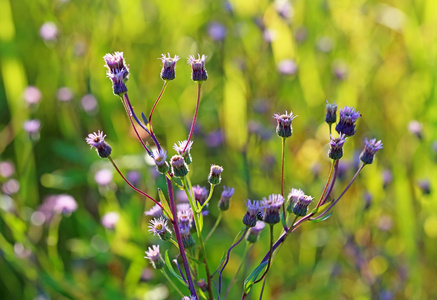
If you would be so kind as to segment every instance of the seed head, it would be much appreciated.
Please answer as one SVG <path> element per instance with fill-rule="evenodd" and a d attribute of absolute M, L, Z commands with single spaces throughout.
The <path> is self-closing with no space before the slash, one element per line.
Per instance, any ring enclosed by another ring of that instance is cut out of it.
<path fill-rule="evenodd" d="M 365 147 L 360 156 L 360 160 L 365 164 L 371 164 L 373 161 L 375 153 L 379 150 L 383 148 L 382 145 L 383 145 L 381 141 L 376 141 L 376 139 L 374 139 L 368 140 L 366 137 L 364 141 Z"/>
<path fill-rule="evenodd" d="M 204 55 L 203 54 L 201 58 L 199 53 L 197 59 L 193 56 L 191 55 L 188 60 L 188 62 L 191 66 L 192 70 L 192 79 L 193 81 L 197 81 L 200 83 L 207 80 L 208 76 L 206 71 L 205 68 L 205 64 L 206 56 Z"/>
<path fill-rule="evenodd" d="M 98 133 L 90 133 L 86 139 L 85 139 L 88 144 L 92 147 L 96 148 L 96 150 L 100 157 L 105 158 L 111 155 L 112 149 L 104 140 L 106 136 L 107 135 L 104 135 L 102 131 L 99 130 Z"/>

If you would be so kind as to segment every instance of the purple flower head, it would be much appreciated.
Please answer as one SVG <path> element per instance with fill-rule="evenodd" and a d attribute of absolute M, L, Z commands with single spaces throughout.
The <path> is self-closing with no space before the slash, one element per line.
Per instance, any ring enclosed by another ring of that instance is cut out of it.
<path fill-rule="evenodd" d="M 188 296 L 184 296 L 181 300 L 197 300 L 197 297 L 195 296 L 190 296 L 192 295 Z"/>
<path fill-rule="evenodd" d="M 90 133 L 86 139 L 85 139 L 88 144 L 92 147 L 96 148 L 96 150 L 100 157 L 105 158 L 111 155 L 112 149 L 104 140 L 106 136 L 107 135 L 104 135 L 102 131 L 99 130 L 97 133 Z"/>
<path fill-rule="evenodd" d="M 113 91 L 115 95 L 121 95 L 128 91 L 125 83 L 128 79 L 129 73 L 129 68 L 126 64 L 124 60 L 122 52 L 116 52 L 113 54 L 107 54 L 104 56 L 105 64 L 108 70 L 107 73 L 108 78 L 110 78 L 113 84 Z"/>
<path fill-rule="evenodd" d="M 39 103 L 42 97 L 41 91 L 36 87 L 34 86 L 29 86 L 24 90 L 23 95 L 23 97 L 26 103 L 30 105 L 36 104 Z"/>
<path fill-rule="evenodd" d="M 330 144 L 330 148 L 328 154 L 329 157 L 334 160 L 339 160 L 343 155 L 343 147 L 346 138 L 344 134 L 339 134 L 339 136 L 335 138 L 331 135 L 329 136 L 331 137 Z"/>
<path fill-rule="evenodd" d="M 364 141 L 365 146 L 360 156 L 360 160 L 365 164 L 371 164 L 373 161 L 375 153 L 379 150 L 383 148 L 382 145 L 383 145 L 381 141 L 376 141 L 376 139 L 374 139 L 368 140 L 366 137 Z"/>
<path fill-rule="evenodd" d="M 393 180 L 393 174 L 390 169 L 385 169 L 382 174 L 383 186 L 384 190 Z"/>
<path fill-rule="evenodd" d="M 217 41 L 221 41 L 225 39 L 227 32 L 226 28 L 222 23 L 218 22 L 211 22 L 208 27 L 208 33 L 212 40 Z"/>
<path fill-rule="evenodd" d="M 189 210 L 192 214 L 192 210 L 190 205 L 187 201 L 187 203 L 180 203 L 176 205 L 176 209 L 178 213 L 180 210 L 181 212 Z M 183 190 L 184 194 L 186 193 Z"/>
<path fill-rule="evenodd" d="M 45 22 L 40 28 L 39 33 L 42 39 L 46 41 L 52 41 L 56 40 L 58 33 L 58 29 L 55 23 L 51 22 Z"/>
<path fill-rule="evenodd" d="M 23 127 L 25 131 L 32 135 L 38 134 L 40 129 L 41 125 L 40 121 L 36 119 L 32 119 L 24 122 Z"/>
<path fill-rule="evenodd" d="M 249 229 L 246 235 L 245 239 L 250 243 L 254 243 L 258 241 L 260 233 L 265 227 L 265 223 L 262 221 L 257 221 L 255 226 L 250 228 Z"/>
<path fill-rule="evenodd" d="M 179 191 L 176 191 L 176 198 L 179 203 L 188 203 L 189 201 L 187 196 L 185 192 L 186 191 L 181 190 L 177 190 Z"/>
<path fill-rule="evenodd" d="M 313 199 L 313 197 L 306 195 L 302 195 L 301 197 L 300 195 L 292 209 L 292 212 L 297 216 L 305 216 L 307 213 L 308 207 L 311 203 Z"/>
<path fill-rule="evenodd" d="M 189 171 L 188 166 L 185 161 L 183 157 L 179 155 L 175 155 L 171 158 L 170 163 L 172 167 L 173 173 L 176 177 L 183 177 L 187 175 Z"/>
<path fill-rule="evenodd" d="M 126 176 L 130 183 L 131 181 L 132 185 L 136 186 L 138 185 L 140 181 L 142 176 L 140 172 L 135 170 L 130 170 L 132 171 L 128 171 Z"/>
<path fill-rule="evenodd" d="M 221 173 L 223 172 L 223 168 L 221 166 L 215 165 L 211 165 L 209 177 L 208 175 L 208 182 L 213 185 L 216 185 L 220 183 L 221 181 Z"/>
<path fill-rule="evenodd" d="M 305 195 L 303 191 L 300 189 L 298 189 L 292 188 L 289 194 L 288 195 L 288 204 L 286 210 L 291 213 L 294 206 L 300 197 L 302 197 Z"/>
<path fill-rule="evenodd" d="M 167 225 L 167 221 L 165 218 L 161 217 L 157 219 L 155 218 L 150 221 L 149 230 L 149 232 L 160 237 L 163 241 L 168 241 L 171 237 L 171 232 Z"/>
<path fill-rule="evenodd" d="M 218 206 L 221 211 L 225 211 L 229 209 L 230 205 L 230 200 L 232 196 L 234 193 L 234 188 L 224 186 L 221 195 L 220 199 L 218 203 Z"/>
<path fill-rule="evenodd" d="M 176 63 L 179 59 L 179 56 L 175 55 L 172 59 L 169 53 L 167 58 L 163 53 L 161 58 L 161 60 L 163 64 L 163 67 L 161 71 L 161 79 L 165 81 L 167 80 L 171 80 L 175 79 L 175 67 Z"/>
<path fill-rule="evenodd" d="M 13 163 L 6 161 L 2 161 L 4 162 L 0 162 L 0 176 L 6 178 L 7 178 L 13 175 L 15 171 L 15 167 L 14 167 Z"/>
<path fill-rule="evenodd" d="M 115 212 L 109 212 L 105 214 L 104 214 L 101 219 L 101 222 L 104 227 L 108 229 L 114 229 L 116 225 L 120 218 L 120 217 L 119 213 Z"/>
<path fill-rule="evenodd" d="M 154 150 L 153 153 L 153 158 L 156 165 L 157 170 L 162 174 L 165 174 L 169 169 L 169 165 L 167 161 L 166 162 L 167 156 L 167 152 L 162 149 L 158 150 Z"/>
<path fill-rule="evenodd" d="M 190 229 L 192 224 L 193 218 L 193 214 L 191 209 L 186 209 L 188 210 L 181 210 L 177 212 L 177 216 L 180 228 L 186 228 Z"/>
<path fill-rule="evenodd" d="M 112 182 L 113 178 L 113 174 L 111 170 L 109 169 L 102 169 L 98 171 L 97 171 L 94 177 L 96 183 L 101 186 L 106 186 L 110 184 Z"/>
<path fill-rule="evenodd" d="M 74 95 L 72 90 L 68 87 L 62 87 L 57 90 L 57 99 L 62 102 L 68 102 L 72 100 Z"/>
<path fill-rule="evenodd" d="M 329 124 L 335 123 L 337 118 L 337 109 L 338 105 L 334 103 L 332 104 L 328 103 L 328 101 L 326 101 L 326 109 L 325 122 Z"/>
<path fill-rule="evenodd" d="M 286 138 L 291 136 L 293 131 L 292 126 L 292 120 L 298 116 L 293 116 L 293 112 L 292 114 L 291 110 L 289 115 L 286 110 L 285 114 L 279 115 L 281 114 L 274 114 L 274 118 L 277 120 L 277 124 L 276 131 L 279 137 L 281 137 Z"/>
<path fill-rule="evenodd" d="M 269 195 L 268 200 L 264 198 L 263 203 L 264 208 L 263 221 L 269 224 L 275 224 L 279 222 L 280 220 L 279 210 L 281 206 L 284 202 L 284 198 L 279 194 L 271 194 L 273 195 Z"/>
<path fill-rule="evenodd" d="M 191 164 L 192 160 L 191 154 L 190 153 L 193 143 L 193 141 L 190 141 L 187 146 L 187 142 L 189 141 L 185 140 L 183 141 L 179 141 L 176 145 L 176 142 L 173 147 L 173 148 L 179 155 L 183 157 L 187 165 Z M 184 150 L 185 148 L 185 152 Z"/>
<path fill-rule="evenodd" d="M 148 251 L 145 251 L 146 255 L 145 259 L 146 258 L 150 260 L 152 264 L 155 269 L 160 269 L 164 267 L 166 265 L 165 264 L 160 254 L 159 245 L 153 245 L 151 249 L 149 246 Z"/>
<path fill-rule="evenodd" d="M 254 227 L 256 224 L 257 218 L 259 213 L 263 208 L 263 207 L 259 201 L 252 201 L 248 199 L 246 202 L 247 213 L 245 215 L 243 219 L 243 223 L 247 226 L 250 227 Z"/>
<path fill-rule="evenodd" d="M 192 188 L 195 200 L 201 205 L 205 202 L 208 197 L 208 190 L 204 187 L 197 185 Z"/>
<path fill-rule="evenodd" d="M 205 64 L 206 56 L 204 55 L 203 54 L 201 58 L 199 53 L 197 59 L 192 55 L 191 54 L 187 62 L 191 65 L 192 71 L 192 76 L 191 76 L 193 81 L 197 81 L 200 83 L 207 80 L 208 76 L 206 71 L 205 68 Z"/>
<path fill-rule="evenodd" d="M 353 136 L 355 133 L 356 120 L 360 117 L 361 117 L 361 114 L 354 109 L 353 107 L 348 107 L 346 106 L 342 109 L 340 109 L 340 118 L 339 122 L 336 126 L 335 130 L 339 133 L 343 133 L 347 136 Z"/>
<path fill-rule="evenodd" d="M 69 214 L 75 211 L 78 207 L 77 203 L 73 197 L 69 195 L 65 194 L 61 194 L 56 196 L 56 202 L 54 206 L 54 211 L 64 214 Z"/>
<path fill-rule="evenodd" d="M 163 211 L 159 205 L 155 204 L 152 208 L 147 211 L 144 212 L 145 216 L 150 216 L 154 218 L 164 217 Z"/>
<path fill-rule="evenodd" d="M 280 61 L 278 64 L 278 71 L 283 75 L 292 75 L 296 74 L 298 67 L 297 69 L 297 65 L 294 60 L 288 59 L 287 59 Z"/>
<path fill-rule="evenodd" d="M 423 127 L 421 123 L 418 121 L 414 120 L 410 122 L 409 121 L 408 128 L 409 132 L 415 135 L 420 139 L 422 139 L 423 135 Z"/>

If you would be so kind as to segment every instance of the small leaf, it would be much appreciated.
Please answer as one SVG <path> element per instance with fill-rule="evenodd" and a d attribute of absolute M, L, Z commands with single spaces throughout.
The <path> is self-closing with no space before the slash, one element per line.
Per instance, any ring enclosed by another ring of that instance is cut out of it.
<path fill-rule="evenodd" d="M 282 213 L 280 217 L 281 221 L 281 222 L 284 228 L 287 228 L 286 219 L 284 219 L 284 215 Z"/>
<path fill-rule="evenodd" d="M 142 117 L 143 120 L 145 125 L 148 125 L 148 121 L 143 112 L 141 113 Z"/>
<path fill-rule="evenodd" d="M 268 261 L 264 261 L 247 277 L 244 283 L 244 291 L 246 294 L 250 292 L 252 285 L 253 287 L 254 282 L 261 271 L 265 268 L 268 263 Z"/>
<path fill-rule="evenodd" d="M 203 221 L 203 216 L 202 211 L 199 215 L 199 232 L 201 233 L 202 231 L 204 222 Z"/>
<path fill-rule="evenodd" d="M 171 264 L 168 253 L 168 249 L 165 253 L 165 263 L 168 269 L 173 276 L 179 280 L 182 284 L 186 286 L 187 285 L 186 283 L 180 275 L 176 273 Z"/>
<path fill-rule="evenodd" d="M 163 192 L 159 187 L 158 189 L 158 193 L 161 204 L 164 208 L 164 212 L 171 221 L 174 218 L 170 215 L 169 217 L 167 214 L 171 212 L 171 211 L 165 196 Z"/>
<path fill-rule="evenodd" d="M 327 215 L 326 215 L 319 219 L 310 219 L 310 221 L 316 223 L 324 221 L 328 219 L 333 213 L 333 211 L 332 211 Z"/>

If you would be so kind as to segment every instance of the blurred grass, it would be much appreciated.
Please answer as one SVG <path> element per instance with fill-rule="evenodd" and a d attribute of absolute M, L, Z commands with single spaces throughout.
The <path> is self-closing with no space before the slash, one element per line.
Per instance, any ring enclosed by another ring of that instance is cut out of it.
<path fill-rule="evenodd" d="M 436 63 L 437 51 L 437 3 L 433 1 L 348 1 L 291 1 L 293 14 L 284 20 L 276 10 L 278 2 L 231 0 L 232 12 L 220 1 L 96 1 L 0 0 L 0 160 L 13 162 L 20 189 L 17 194 L 8 195 L 2 189 L 0 217 L 0 299 L 31 299 L 43 294 L 55 299 L 180 298 L 173 290 L 157 285 L 165 282 L 159 273 L 154 273 L 143 258 L 146 247 L 157 241 L 147 233 L 147 221 L 141 213 L 152 205 L 130 191 L 116 175 L 109 186 L 99 187 L 94 179 L 95 171 L 109 166 L 88 149 L 83 139 L 90 131 L 104 130 L 113 149 L 113 154 L 123 171 L 136 170 L 142 174 L 140 186 L 156 197 L 156 186 L 163 188 L 166 182 L 155 177 L 131 131 L 119 100 L 113 94 L 103 66 L 103 54 L 122 50 L 130 67 L 129 95 L 137 112 L 148 113 L 162 86 L 159 56 L 163 53 L 178 54 L 177 77 L 169 86 L 154 116 L 155 131 L 167 150 L 174 142 L 185 139 L 195 106 L 196 89 L 184 60 L 191 54 L 206 53 L 209 78 L 202 86 L 202 97 L 193 153 L 192 182 L 205 185 L 210 163 L 224 165 L 223 184 L 236 189 L 231 211 L 225 214 L 222 224 L 208 248 L 211 265 L 215 266 L 241 227 L 245 199 L 259 199 L 279 190 L 280 141 L 275 135 L 273 113 L 292 110 L 296 115 L 293 137 L 287 142 L 285 188 L 301 188 L 315 197 L 320 192 L 330 165 L 327 156 L 327 127 L 323 122 L 325 100 L 355 107 L 364 116 L 359 120 L 357 136 L 348 140 L 344 161 L 352 162 L 365 137 L 378 137 L 385 145 L 374 164 L 367 167 L 327 222 L 303 226 L 286 244 L 274 262 L 265 293 L 265 299 L 315 298 L 380 299 L 434 299 L 437 293 L 433 280 L 435 271 L 437 205 L 434 191 L 437 181 L 435 166 L 437 155 L 432 147 L 437 139 Z M 79 210 L 61 220 L 58 249 L 65 269 L 56 269 L 47 254 L 46 227 L 33 223 L 32 215 L 48 194 L 71 193 L 79 203 Z M 99 219 L 107 211 L 119 211 L 121 219 L 114 231 L 103 229 Z M 224 41 L 214 41 L 208 34 L 209 21 L 219 21 L 226 27 L 227 35 Z M 28 106 L 22 97 L 27 85 L 35 86 L 43 93 L 39 105 Z M 59 30 L 56 40 L 48 41 L 40 38 L 39 29 L 47 21 L 54 22 Z M 23 121 L 38 118 L 42 123 L 39 139 L 32 139 L 23 129 Z M 248 260 L 255 264 L 268 248 L 265 232 L 262 240 L 252 248 Z M 286 76 L 277 71 L 282 59 L 294 59 L 298 68 L 296 75 Z M 98 108 L 93 114 L 83 110 L 80 99 L 89 93 L 98 100 Z M 236 249 L 224 276 L 229 280 L 238 266 L 243 249 Z M 224 143 L 214 148 L 204 143 L 210 133 L 217 130 L 224 134 Z M 411 120 L 417 120 L 424 126 L 421 140 L 407 129 Z M 60 87 L 70 87 L 73 99 L 65 103 L 56 99 Z M 211 204 L 211 217 L 204 221 L 211 227 L 218 213 L 215 204 L 219 198 L 220 186 Z M 22 259 L 14 247 L 19 242 L 34 255 Z M 431 194 L 427 196 L 417 185 L 422 179 L 430 180 Z M 393 173 L 393 181 L 384 188 L 381 174 L 388 169 Z M 270 44 L 263 37 L 263 28 L 275 31 L 275 37 Z M 241 281 L 232 289 L 229 299 L 238 298 Z M 347 68 L 345 78 L 336 77 L 339 66 Z M 365 206 L 365 191 L 372 196 L 370 207 Z M 334 190 L 336 196 L 347 182 L 343 180 Z M 149 274 L 146 281 L 140 280 L 145 268 Z M 0 182 L 3 188 L 8 179 L 0 176 Z M 258 126 L 255 132 L 248 130 L 252 123 Z M 14 209 L 6 209 L 12 198 Z M 255 298 L 259 291 L 257 286 L 251 295 Z"/>

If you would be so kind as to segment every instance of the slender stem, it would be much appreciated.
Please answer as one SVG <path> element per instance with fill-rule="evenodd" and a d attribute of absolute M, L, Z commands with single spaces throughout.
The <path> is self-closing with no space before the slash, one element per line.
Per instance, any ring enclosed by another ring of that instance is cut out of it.
<path fill-rule="evenodd" d="M 171 237 L 169 241 L 177 248 L 178 248 L 179 251 L 179 246 L 176 241 L 172 238 Z"/>
<path fill-rule="evenodd" d="M 241 256 L 241 261 L 238 268 L 233 277 L 225 293 L 224 298 L 225 299 L 227 298 L 227 294 L 228 295 L 233 284 L 237 282 L 239 280 L 235 280 L 238 274 L 245 262 L 245 259 L 249 249 L 250 249 L 253 244 L 246 243 L 245 248 L 243 254 L 242 258 Z"/>
<path fill-rule="evenodd" d="M 262 287 L 260 294 L 260 298 L 258 299 L 262 300 L 264 290 L 267 277 L 264 277 Z"/>
<path fill-rule="evenodd" d="M 282 150 L 281 169 L 281 196 L 284 197 L 284 175 L 285 157 L 285 142 L 286 138 L 283 137 L 282 140 Z M 283 219 L 286 220 L 285 207 L 285 201 L 283 201 L 282 205 Z M 284 227 L 284 230 L 287 231 L 288 229 Z"/>
<path fill-rule="evenodd" d="M 183 294 L 174 283 L 169 277 L 166 272 L 162 269 L 161 268 L 161 272 L 163 275 L 171 285 L 176 291 L 179 295 L 183 297 L 184 296 Z"/>
<path fill-rule="evenodd" d="M 192 123 L 188 139 L 186 144 L 185 145 L 184 149 L 182 153 L 186 153 L 185 152 L 188 146 L 192 136 L 194 129 L 194 127 L 196 120 L 199 107 L 200 100 L 201 84 L 202 83 L 198 83 L 198 92 L 197 99 L 196 108 Z"/>
<path fill-rule="evenodd" d="M 177 241 L 179 246 L 181 258 L 182 259 L 186 274 L 190 292 L 192 296 L 197 295 L 193 282 L 190 271 L 188 260 L 186 255 L 184 246 L 182 242 L 182 238 L 180 233 L 178 221 L 176 216 L 177 216 L 176 208 L 174 199 L 172 183 L 166 176 L 166 182 L 169 195 L 169 203 L 172 214 L 174 216 L 172 221 L 173 227 Z"/>
<path fill-rule="evenodd" d="M 50 222 L 47 241 L 48 247 L 48 254 L 52 263 L 55 267 L 56 271 L 62 273 L 63 271 L 63 263 L 59 255 L 58 248 L 59 228 L 60 222 L 62 218 L 62 213 L 54 211 Z"/>
<path fill-rule="evenodd" d="M 138 189 L 129 182 L 122 173 L 117 166 L 110 155 L 108 158 L 111 162 L 114 167 L 126 183 L 134 190 L 140 194 L 150 199 L 151 200 L 160 207 L 160 208 L 168 213 L 168 215 L 170 215 L 160 203 L 161 202 L 159 202 L 150 196 L 146 193 Z"/>
<path fill-rule="evenodd" d="M 320 207 L 324 198 L 325 194 L 329 184 L 330 183 L 334 168 L 335 160 L 333 160 L 332 164 L 331 164 L 328 178 L 323 191 L 317 204 L 316 209 Z"/>
<path fill-rule="evenodd" d="M 357 171 L 345 189 L 335 201 L 333 201 L 331 205 L 324 211 L 321 214 L 314 218 L 312 219 L 319 219 L 325 215 L 326 215 L 326 213 L 330 211 L 332 207 L 336 205 L 336 204 L 340 199 L 346 192 L 355 180 L 358 175 L 361 171 L 365 165 L 366 164 L 362 164 Z"/>
<path fill-rule="evenodd" d="M 321 201 L 321 205 L 324 205 L 326 202 L 328 198 L 332 191 L 334 185 L 337 178 L 338 170 L 339 161 L 337 160 L 334 165 L 334 169 L 333 178 L 330 185 L 329 184 L 328 190 L 324 196 L 323 200 Z"/>
<path fill-rule="evenodd" d="M 273 224 L 270 224 L 270 248 L 269 253 L 268 264 L 266 269 L 262 276 L 258 280 L 254 281 L 254 285 L 255 284 L 261 281 L 265 277 L 269 270 L 271 264 L 271 260 L 273 251 L 272 252 L 273 240 Z"/>
<path fill-rule="evenodd" d="M 198 210 L 197 213 L 201 213 L 203 208 L 207 205 L 211 198 L 213 193 L 214 187 L 216 185 L 210 184 L 210 190 L 209 195 L 208 197 Z"/>
<path fill-rule="evenodd" d="M 155 102 L 153 107 L 150 113 L 148 121 L 149 121 L 150 124 L 151 122 L 152 116 L 155 109 L 165 90 L 167 85 L 168 81 L 164 81 L 164 83 L 161 91 L 158 97 Z"/>
<path fill-rule="evenodd" d="M 214 225 L 210 231 L 205 239 L 205 244 L 211 236 L 218 226 L 220 222 L 223 215 L 222 211 L 220 211 L 219 215 Z"/>

